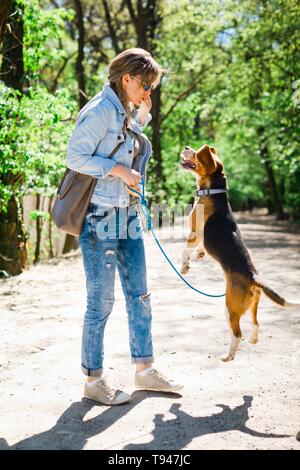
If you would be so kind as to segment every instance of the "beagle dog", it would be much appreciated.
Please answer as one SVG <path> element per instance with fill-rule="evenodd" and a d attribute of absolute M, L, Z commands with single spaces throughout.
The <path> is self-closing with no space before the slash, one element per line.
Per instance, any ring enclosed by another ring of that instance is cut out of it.
<path fill-rule="evenodd" d="M 189 217 L 189 225 L 190 231 L 185 249 L 183 253 L 181 274 L 186 274 L 190 267 L 189 263 L 191 255 L 195 250 L 197 259 L 202 259 L 206 252 L 222 265 L 226 283 L 226 316 L 232 334 L 229 352 L 220 358 L 224 361 L 230 361 L 234 359 L 242 335 L 240 327 L 240 319 L 247 310 L 251 311 L 253 328 L 248 342 L 256 344 L 258 340 L 258 330 L 257 311 L 262 290 L 272 301 L 283 307 L 292 307 L 299 306 L 299 304 L 291 304 L 270 288 L 258 277 L 258 273 L 251 259 L 240 232 L 228 201 L 227 190 L 227 183 L 223 165 L 214 147 L 204 145 L 197 151 L 185 146 L 180 155 L 182 169 L 190 172 L 196 177 L 197 185 L 197 197 Z M 200 204 L 204 209 L 204 217 L 198 218 Z"/>

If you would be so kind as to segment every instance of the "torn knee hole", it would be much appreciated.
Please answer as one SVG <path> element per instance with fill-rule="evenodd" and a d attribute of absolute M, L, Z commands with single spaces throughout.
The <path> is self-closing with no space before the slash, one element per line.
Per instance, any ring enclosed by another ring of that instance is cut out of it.
<path fill-rule="evenodd" d="M 105 253 L 106 256 L 111 255 L 115 255 L 115 251 L 113 250 L 107 250 Z"/>
<path fill-rule="evenodd" d="M 144 294 L 139 296 L 139 301 L 145 305 L 146 305 L 146 301 L 147 303 L 150 299 L 150 297 L 151 293 L 147 294 Z"/>
<path fill-rule="evenodd" d="M 114 255 L 115 255 L 115 251 L 113 250 L 108 250 L 105 252 L 105 256 Z M 109 270 L 112 266 L 112 263 L 106 263 L 107 270 L 108 268 Z"/>

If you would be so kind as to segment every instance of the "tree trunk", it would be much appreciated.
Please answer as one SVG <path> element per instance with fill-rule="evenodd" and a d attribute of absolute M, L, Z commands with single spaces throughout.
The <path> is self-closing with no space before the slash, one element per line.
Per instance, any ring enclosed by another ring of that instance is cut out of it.
<path fill-rule="evenodd" d="M 0 269 L 5 271 L 11 275 L 15 275 L 20 274 L 23 270 L 28 268 L 28 258 L 26 242 L 27 238 L 25 234 L 25 229 L 23 225 L 23 215 L 21 206 L 18 207 L 18 201 L 13 196 L 9 201 L 7 214 L 1 213 L 0 216 Z"/>
<path fill-rule="evenodd" d="M 87 102 L 86 92 L 85 87 L 85 78 L 84 63 L 83 65 L 84 59 L 84 50 L 85 38 L 83 15 L 82 5 L 80 0 L 74 0 L 75 9 L 77 18 L 78 38 L 78 53 L 76 63 L 76 73 L 78 85 L 79 97 L 79 108 L 81 109 Z"/>
<path fill-rule="evenodd" d="M 257 133 L 259 140 L 259 146 L 260 158 L 266 172 L 266 174 L 270 191 L 271 205 L 269 203 L 268 208 L 270 213 L 270 206 L 273 206 L 277 220 L 282 220 L 286 219 L 283 209 L 280 197 L 278 192 L 274 174 L 272 166 L 272 162 L 269 154 L 267 136 L 264 123 L 257 128 Z M 254 109 L 262 113 L 263 111 L 261 100 L 263 89 L 263 81 L 268 77 L 269 82 L 271 79 L 270 72 L 266 65 L 265 65 L 263 69 L 265 76 L 257 73 L 255 85 L 255 92 L 250 91 L 250 102 L 249 100 L 250 109 Z M 250 60 L 250 55 L 247 60 Z"/>
<path fill-rule="evenodd" d="M 283 220 L 286 218 L 281 201 L 279 196 L 272 166 L 272 163 L 270 158 L 266 139 L 265 138 L 265 133 L 263 127 L 258 130 L 260 138 L 260 156 L 266 172 L 273 205 L 277 220 Z"/>
<path fill-rule="evenodd" d="M 82 4 L 80 0 L 73 0 L 76 12 L 77 21 L 78 39 L 78 50 L 76 64 L 76 74 L 78 86 L 78 91 L 79 109 L 82 109 L 87 102 L 87 98 L 85 86 L 84 54 L 85 38 L 83 11 Z M 76 248 L 76 240 L 74 236 L 68 234 L 66 237 L 64 246 L 63 253 L 66 253 Z"/>
<path fill-rule="evenodd" d="M 121 51 L 119 47 L 118 42 L 117 31 L 114 29 L 110 12 L 109 6 L 107 0 L 102 0 L 103 7 L 104 9 L 105 17 L 109 32 L 110 37 L 115 54 L 119 54 Z"/>
<path fill-rule="evenodd" d="M 24 80 L 23 47 L 23 19 L 20 13 L 22 7 L 14 1 L 6 2 L 1 7 L 1 15 L 3 12 L 3 17 L 1 17 L 1 31 L 2 49 L 1 78 L 6 86 L 14 88 L 22 92 Z M 21 200 L 13 196 L 8 203 L 7 213 L 0 211 L 0 268 L 12 275 L 20 274 L 24 269 L 28 268 L 27 236 L 23 222 L 23 210 Z M 17 175 L 0 174 L 0 178 L 9 185 L 12 178 L 15 180 Z"/>
<path fill-rule="evenodd" d="M 40 255 L 41 241 L 41 237 L 42 221 L 40 216 L 37 216 L 36 221 L 36 240 L 35 251 L 34 264 L 35 264 L 40 261 Z M 40 196 L 39 192 L 36 196 L 36 210 L 39 211 L 40 209 Z"/>
<path fill-rule="evenodd" d="M 49 217 L 48 222 L 48 258 L 50 259 L 54 257 L 53 245 L 52 238 L 52 218 L 51 216 L 52 204 L 54 196 L 52 195 L 49 197 L 48 210 Z"/>
<path fill-rule="evenodd" d="M 152 114 L 153 118 L 151 122 L 152 128 L 152 141 L 153 151 L 155 163 L 154 169 L 155 177 L 156 181 L 158 182 L 162 181 L 163 177 L 162 164 L 161 141 L 160 130 L 160 121 L 161 99 L 161 91 L 159 86 L 153 93 L 152 98 L 153 103 Z"/>
<path fill-rule="evenodd" d="M 11 0 L 1 0 L 0 11 L 0 44 L 2 43 L 6 30 L 9 20 L 10 6 Z"/>
<path fill-rule="evenodd" d="M 23 44 L 23 18 L 19 14 L 21 6 L 16 4 L 16 0 L 11 0 L 10 7 L 5 9 L 6 13 L 8 12 L 8 18 L 2 19 L 1 26 L 1 33 L 3 38 L 2 51 L 1 78 L 7 86 L 22 91 L 24 80 Z"/>
<path fill-rule="evenodd" d="M 136 31 L 137 39 L 137 47 L 138 47 L 148 50 L 153 55 L 155 55 L 155 48 L 154 39 L 157 34 L 157 29 L 162 19 L 159 13 L 159 2 L 156 0 L 148 0 L 147 3 L 139 0 L 137 2 L 135 11 L 131 0 L 126 0 L 127 7 L 132 21 Z M 160 127 L 161 125 L 161 91 L 159 86 L 153 93 L 152 98 L 153 106 L 151 112 L 153 118 L 151 122 L 152 132 L 152 144 L 155 163 L 154 168 L 154 178 L 157 183 L 163 180 Z M 159 202 L 154 200 L 156 198 L 153 198 L 153 202 Z"/>

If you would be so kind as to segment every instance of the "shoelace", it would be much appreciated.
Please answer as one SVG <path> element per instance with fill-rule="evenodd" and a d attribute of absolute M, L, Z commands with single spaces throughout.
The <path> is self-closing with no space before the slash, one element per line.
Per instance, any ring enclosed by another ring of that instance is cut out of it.
<path fill-rule="evenodd" d="M 149 373 L 152 375 L 157 377 L 161 382 L 165 384 L 169 384 L 170 382 L 171 381 L 167 380 L 165 376 L 155 369 L 154 369 Z"/>
<path fill-rule="evenodd" d="M 102 377 L 99 381 L 98 380 L 96 386 L 100 388 L 104 393 L 106 395 L 109 397 L 114 397 L 114 396 L 117 391 L 117 389 L 113 387 L 110 386 L 107 382 L 106 378 Z"/>

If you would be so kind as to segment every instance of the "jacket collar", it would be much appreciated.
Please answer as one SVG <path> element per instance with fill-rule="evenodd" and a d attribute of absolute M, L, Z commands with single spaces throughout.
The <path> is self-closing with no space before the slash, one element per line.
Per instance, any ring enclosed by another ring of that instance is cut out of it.
<path fill-rule="evenodd" d="M 111 87 L 109 83 L 106 83 L 103 88 L 102 92 L 102 96 L 107 98 L 117 107 L 118 111 L 122 114 L 126 114 L 126 113 L 125 109 L 116 93 L 114 91 Z"/>
<path fill-rule="evenodd" d="M 118 111 L 121 113 L 124 118 L 124 119 L 123 123 L 127 117 L 127 115 L 126 111 L 119 98 L 110 85 L 108 81 L 104 86 L 101 93 L 101 96 L 107 98 L 116 106 Z M 143 132 L 141 128 L 134 118 L 132 118 L 131 121 L 130 129 L 137 134 L 142 134 Z"/>

